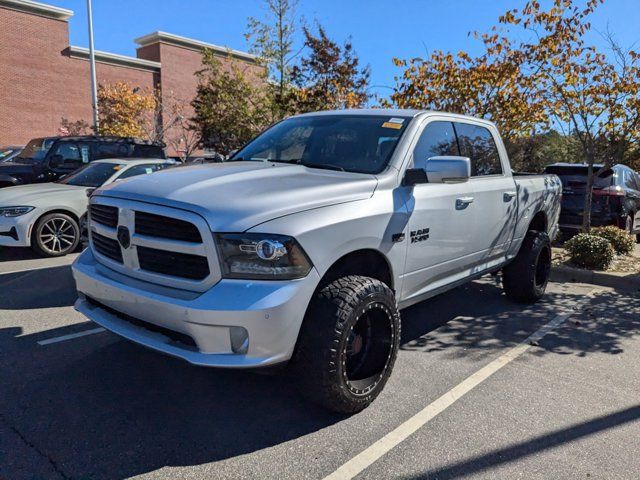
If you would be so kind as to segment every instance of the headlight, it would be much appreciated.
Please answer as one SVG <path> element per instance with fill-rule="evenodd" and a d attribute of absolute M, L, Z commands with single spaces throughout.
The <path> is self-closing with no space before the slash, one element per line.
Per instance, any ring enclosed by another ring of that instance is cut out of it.
<path fill-rule="evenodd" d="M 280 280 L 302 278 L 308 274 L 312 265 L 307 256 L 295 239 L 282 235 L 255 233 L 243 233 L 239 234 L 214 234 L 218 251 L 223 278 Z"/>
<path fill-rule="evenodd" d="M 25 214 L 33 210 L 35 207 L 27 206 L 16 206 L 14 207 L 0 207 L 0 216 L 9 217 L 17 217 Z"/>

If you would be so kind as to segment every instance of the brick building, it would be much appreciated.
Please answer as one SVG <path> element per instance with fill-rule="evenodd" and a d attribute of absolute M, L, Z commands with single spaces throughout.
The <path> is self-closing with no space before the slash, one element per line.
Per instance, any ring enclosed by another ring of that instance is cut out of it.
<path fill-rule="evenodd" d="M 69 45 L 68 19 L 73 15 L 72 11 L 28 0 L 0 0 L 0 145 L 23 144 L 33 137 L 58 135 L 62 117 L 73 121 L 82 119 L 90 123 L 92 117 L 89 57 L 88 49 Z M 156 86 L 162 93 L 169 92 L 175 97 L 190 101 L 195 95 L 197 81 L 194 72 L 201 68 L 201 50 L 208 48 L 220 53 L 223 64 L 231 58 L 246 63 L 249 69 L 258 72 L 260 68 L 254 55 L 163 32 L 156 32 L 134 39 L 138 46 L 135 58 L 96 50 L 96 69 L 98 83 L 112 84 L 121 80 L 133 87 L 150 88 Z"/>

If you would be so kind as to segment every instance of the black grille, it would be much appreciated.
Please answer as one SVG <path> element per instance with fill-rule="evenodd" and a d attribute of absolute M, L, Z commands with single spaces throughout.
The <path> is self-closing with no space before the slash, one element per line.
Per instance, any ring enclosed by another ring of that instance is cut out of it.
<path fill-rule="evenodd" d="M 136 211 L 135 214 L 135 230 L 137 234 L 149 236 L 197 243 L 201 243 L 202 239 L 198 229 L 192 223 L 185 221 L 169 217 Z"/>
<path fill-rule="evenodd" d="M 95 250 L 102 255 L 118 262 L 122 264 L 122 253 L 119 245 L 117 241 L 103 236 L 94 232 L 92 232 L 91 236 Z"/>
<path fill-rule="evenodd" d="M 171 339 L 173 342 L 181 344 L 182 347 L 191 350 L 197 351 L 197 346 L 193 338 L 186 334 L 152 324 L 115 310 L 90 297 L 86 297 L 88 302 L 133 325 L 150 331 L 159 333 Z"/>
<path fill-rule="evenodd" d="M 118 218 L 118 210 L 116 207 L 94 204 L 90 205 L 90 214 L 91 220 L 96 222 L 113 228 L 117 228 Z"/>
<path fill-rule="evenodd" d="M 141 269 L 157 273 L 196 280 L 201 280 L 205 278 L 209 275 L 209 268 L 207 258 L 202 256 L 172 252 L 145 247 L 138 246 L 137 249 L 139 264 Z"/>

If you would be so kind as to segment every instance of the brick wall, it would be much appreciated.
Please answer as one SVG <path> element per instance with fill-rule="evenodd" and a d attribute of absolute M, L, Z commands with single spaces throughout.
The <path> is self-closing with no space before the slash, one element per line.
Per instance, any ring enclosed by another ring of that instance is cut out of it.
<path fill-rule="evenodd" d="M 2 70 L 0 77 L 0 145 L 26 143 L 29 139 L 40 136 L 57 135 L 62 116 L 71 120 L 83 119 L 91 123 L 91 105 L 89 63 L 86 59 L 70 58 L 68 52 L 68 22 L 0 7 L 0 63 Z M 154 86 L 154 73 L 120 66 L 98 63 L 96 67 L 98 82 L 112 83 L 118 81 L 124 81 L 136 86 L 149 87 Z"/>
<path fill-rule="evenodd" d="M 57 135 L 63 117 L 71 121 L 83 120 L 92 123 L 89 63 L 87 59 L 70 54 L 68 39 L 68 21 L 27 11 L 7 8 L 0 1 L 0 145 L 23 144 L 35 137 Z M 158 40 L 137 49 L 137 58 L 161 63 L 161 67 L 136 68 L 136 59 L 123 65 L 116 62 L 98 59 L 96 66 L 98 83 L 126 82 L 132 87 L 151 88 L 159 86 L 164 96 L 180 99 L 187 106 L 186 115 L 192 115 L 190 103 L 196 93 L 197 81 L 194 73 L 201 68 L 201 48 L 197 40 L 182 39 L 195 45 L 177 45 Z M 245 65 L 250 74 L 259 72 L 259 67 L 249 59 Z M 228 59 L 220 57 L 223 65 L 227 65 Z M 176 153 L 169 147 L 166 152 L 172 155 Z"/>

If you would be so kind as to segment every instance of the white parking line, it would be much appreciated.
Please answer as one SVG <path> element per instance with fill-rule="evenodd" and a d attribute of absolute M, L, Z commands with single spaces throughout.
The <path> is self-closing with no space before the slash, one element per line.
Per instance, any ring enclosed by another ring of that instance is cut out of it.
<path fill-rule="evenodd" d="M 42 346 L 60 342 L 85 336 L 100 333 L 106 331 L 103 327 L 96 328 L 80 332 L 61 336 L 39 341 L 37 343 Z"/>
<path fill-rule="evenodd" d="M 324 480 L 343 480 L 352 479 L 422 427 L 492 375 L 527 351 L 531 345 L 536 343 L 550 332 L 564 323 L 570 316 L 578 311 L 587 300 L 575 303 L 572 311 L 558 315 L 522 342 L 481 369 L 476 372 L 444 394 L 408 420 L 338 468 L 335 472 L 327 476 Z M 585 296 L 591 299 L 598 289 L 594 289 Z"/>

